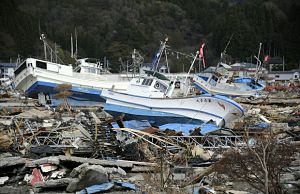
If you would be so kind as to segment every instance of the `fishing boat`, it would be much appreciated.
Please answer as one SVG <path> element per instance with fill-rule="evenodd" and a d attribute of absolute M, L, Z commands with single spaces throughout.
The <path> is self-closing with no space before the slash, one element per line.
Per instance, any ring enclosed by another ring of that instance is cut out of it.
<path fill-rule="evenodd" d="M 121 92 L 110 90 L 103 90 L 101 96 L 107 100 L 104 106 L 104 110 L 115 116 L 122 113 L 125 113 L 125 119 L 129 120 L 132 119 L 147 120 L 152 124 L 157 126 L 169 123 L 177 123 L 200 124 L 207 122 L 212 121 L 219 126 L 223 126 L 235 119 L 240 118 L 243 114 L 243 109 L 239 104 L 232 100 L 223 96 L 217 95 L 207 94 L 192 96 L 177 97 L 177 96 L 172 95 L 176 93 L 175 82 L 168 80 L 162 80 L 152 76 L 149 77 L 137 78 L 132 79 L 126 92 Z"/>
<path fill-rule="evenodd" d="M 193 85 L 199 90 L 204 93 L 216 94 L 231 97 L 248 97 L 252 98 L 255 97 L 259 97 L 262 89 L 264 89 L 265 85 L 262 81 L 258 79 L 258 74 L 261 67 L 261 62 L 258 57 L 256 57 L 257 61 L 255 72 L 255 77 L 235 77 L 229 74 L 229 70 L 233 67 L 227 64 L 222 62 L 223 55 L 226 51 L 226 47 L 224 51 L 221 55 L 221 60 L 218 64 L 214 71 L 207 75 L 200 73 L 193 76 Z M 201 57 L 204 64 L 203 46 L 200 50 L 201 52 L 200 58 Z M 258 55 L 259 57 L 261 48 L 261 43 L 260 43 Z"/>
<path fill-rule="evenodd" d="M 52 56 L 56 54 L 46 41 L 44 36 L 42 34 L 41 39 L 44 43 L 45 55 L 45 60 L 34 58 L 28 58 L 18 65 L 15 71 L 14 85 L 17 90 L 24 92 L 30 97 L 34 98 L 38 98 L 41 104 L 57 105 L 61 104 L 61 100 L 55 98 L 55 94 L 59 92 L 56 89 L 59 84 L 68 84 L 72 85 L 72 90 L 71 88 L 72 95 L 68 97 L 68 103 L 74 106 L 99 105 L 99 102 L 104 102 L 105 100 L 100 97 L 102 89 L 109 89 L 113 87 L 116 90 L 125 91 L 129 83 L 128 79 L 119 74 L 111 74 L 106 67 L 101 64 L 99 60 L 87 58 L 76 60 L 75 69 L 71 64 L 66 65 L 56 56 Z M 47 58 L 46 52 L 47 50 L 51 51 Z"/>
<path fill-rule="evenodd" d="M 117 90 L 126 90 L 129 82 L 127 81 L 122 81 L 119 75 L 104 74 L 99 67 L 90 64 L 82 63 L 73 71 L 72 65 L 65 65 L 42 60 L 34 58 L 28 58 L 17 67 L 15 74 L 14 84 L 16 89 L 25 92 L 29 97 L 38 98 L 41 102 L 46 101 L 51 101 L 50 105 L 56 105 L 60 101 L 55 99 L 54 95 L 58 92 L 56 89 L 59 84 L 69 84 L 73 86 L 71 90 L 72 94 L 68 100 L 71 105 L 89 105 L 98 104 L 105 101 L 100 96 L 102 89 L 108 89 L 113 87 Z"/>
<path fill-rule="evenodd" d="M 126 91 L 103 90 L 100 96 L 106 99 L 104 110 L 115 116 L 124 113 L 126 120 L 135 119 L 148 120 L 151 124 L 156 126 L 171 123 L 201 124 L 205 122 L 212 122 L 216 125 L 221 126 L 225 126 L 233 120 L 239 118 L 243 115 L 243 109 L 239 104 L 232 100 L 223 96 L 210 94 L 194 95 L 192 88 L 188 82 L 189 78 L 182 82 L 177 82 L 175 79 L 171 80 L 162 74 L 155 71 L 155 67 L 153 71 L 148 71 L 146 76 L 132 79 Z M 157 58 L 162 53 L 162 49 L 165 45 L 166 41 L 165 41 L 156 56 Z M 195 62 L 197 56 L 195 56 L 193 63 Z"/>
<path fill-rule="evenodd" d="M 264 89 L 265 85 L 259 80 L 255 78 L 247 77 L 242 77 L 234 78 L 229 76 L 226 70 L 231 68 L 230 66 L 224 63 L 220 62 L 217 67 L 216 70 L 209 75 L 208 76 L 203 74 L 197 74 L 193 76 L 193 85 L 202 92 L 205 93 L 215 94 L 222 95 L 230 97 L 257 97 L 260 95 L 260 91 Z M 222 69 L 222 71 L 218 71 L 218 69 Z M 223 65 L 223 68 L 218 67 Z"/>

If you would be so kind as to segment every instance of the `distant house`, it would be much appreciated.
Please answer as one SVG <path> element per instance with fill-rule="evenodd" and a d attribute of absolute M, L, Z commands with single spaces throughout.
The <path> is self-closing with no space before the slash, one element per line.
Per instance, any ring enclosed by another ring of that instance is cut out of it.
<path fill-rule="evenodd" d="M 257 69 L 257 65 L 252 63 L 247 63 L 243 62 L 241 63 L 235 63 L 231 65 L 231 69 L 229 71 L 235 76 L 247 76 L 254 77 L 256 73 Z M 264 68 L 261 68 L 259 73 L 262 74 L 266 74 L 267 72 L 268 71 Z"/>
<path fill-rule="evenodd" d="M 14 72 L 16 65 L 16 63 L 6 63 L 0 62 L 0 76 L 1 78 L 5 78 L 10 77 L 10 78 L 14 77 Z"/>
<path fill-rule="evenodd" d="M 284 71 L 284 63 L 285 65 L 284 58 L 282 57 L 278 57 L 279 56 L 275 57 L 270 57 L 267 62 L 267 64 L 269 68 L 269 72 L 273 71 L 273 70 L 277 71 L 280 70 Z"/>
<path fill-rule="evenodd" d="M 269 72 L 268 77 L 273 79 L 275 81 L 284 81 L 295 80 L 300 78 L 300 69 L 294 69 L 296 70 L 286 71 L 275 71 Z"/>
<path fill-rule="evenodd" d="M 241 62 L 243 63 L 235 63 L 229 66 L 225 64 L 221 64 L 218 69 L 227 69 L 228 73 L 228 76 L 233 77 L 243 77 L 245 76 L 254 77 L 256 72 L 256 64 Z M 216 67 L 208 67 L 202 72 L 205 73 L 211 73 L 216 71 Z M 267 72 L 268 71 L 264 68 L 261 68 L 260 72 L 258 73 L 262 74 L 266 74 Z"/>
<path fill-rule="evenodd" d="M 160 73 L 167 73 L 169 72 L 167 66 L 164 64 L 159 64 L 156 70 Z M 152 63 L 146 63 L 142 64 L 142 65 L 140 69 L 140 73 L 143 74 L 145 70 L 151 70 L 152 68 Z"/>

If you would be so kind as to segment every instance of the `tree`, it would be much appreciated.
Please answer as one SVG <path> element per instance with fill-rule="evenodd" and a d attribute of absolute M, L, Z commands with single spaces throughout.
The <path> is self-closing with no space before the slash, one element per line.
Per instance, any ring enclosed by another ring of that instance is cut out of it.
<path fill-rule="evenodd" d="M 63 103 L 62 105 L 67 109 L 70 114 L 71 112 L 71 108 L 67 100 L 67 98 L 73 94 L 70 90 L 72 89 L 72 85 L 68 84 L 61 84 L 56 87 L 56 91 L 58 91 L 58 92 L 54 97 L 58 99 L 63 99 Z"/>
<path fill-rule="evenodd" d="M 231 150 L 224 155 L 223 159 L 219 162 L 217 170 L 220 173 L 226 174 L 230 177 L 234 179 L 242 180 L 246 182 L 254 188 L 258 190 L 267 194 L 277 194 L 284 193 L 284 190 L 280 182 L 281 175 L 285 167 L 287 167 L 293 159 L 293 156 L 295 152 L 295 148 L 288 142 L 281 142 L 277 139 L 275 134 L 269 128 L 268 131 L 260 136 L 256 136 L 255 138 L 250 138 L 247 134 L 246 141 L 247 143 L 243 148 Z"/>

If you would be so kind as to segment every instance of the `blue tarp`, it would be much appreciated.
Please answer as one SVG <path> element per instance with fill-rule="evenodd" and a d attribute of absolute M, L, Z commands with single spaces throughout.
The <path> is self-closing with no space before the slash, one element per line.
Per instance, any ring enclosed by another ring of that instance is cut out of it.
<path fill-rule="evenodd" d="M 115 184 L 119 186 L 123 187 L 127 189 L 134 190 L 136 190 L 136 188 L 135 184 L 130 183 L 126 182 L 118 181 L 114 181 Z"/>
<path fill-rule="evenodd" d="M 114 183 L 112 182 L 107 182 L 109 183 L 105 183 L 91 186 L 84 189 L 80 191 L 80 194 L 91 194 L 104 191 L 110 190 L 114 185 Z"/>
<path fill-rule="evenodd" d="M 91 194 L 100 192 L 107 191 L 114 187 L 114 185 L 116 185 L 125 188 L 125 189 L 136 190 L 136 186 L 134 184 L 126 182 L 118 181 L 114 181 L 112 182 L 104 183 L 91 186 L 84 189 L 80 191 L 80 194 Z"/>
<path fill-rule="evenodd" d="M 263 129 L 269 128 L 268 127 L 271 125 L 265 122 L 262 122 L 254 126 L 255 127 Z"/>
<path fill-rule="evenodd" d="M 189 136 L 190 132 L 194 130 L 195 128 L 199 128 L 200 126 L 201 125 L 189 124 L 173 123 L 169 123 L 171 124 L 165 124 L 158 127 L 163 130 L 169 129 L 170 130 L 175 130 L 177 132 L 182 132 L 184 136 Z"/>
<path fill-rule="evenodd" d="M 212 132 L 220 129 L 221 128 L 213 124 L 209 123 L 205 123 L 203 124 L 202 124 L 200 128 L 201 128 L 201 134 L 205 135 L 206 134 L 210 132 Z"/>
<path fill-rule="evenodd" d="M 213 124 L 208 123 L 200 124 L 202 125 L 189 124 L 171 123 L 169 124 L 167 124 L 159 126 L 160 129 L 165 130 L 167 129 L 174 130 L 177 132 L 182 132 L 184 136 L 189 136 L 190 132 L 192 132 L 195 128 L 199 128 L 201 129 L 200 133 L 203 135 L 204 135 L 210 132 L 215 131 L 220 129 L 219 127 Z M 200 135 L 199 133 L 198 135 Z"/>
<path fill-rule="evenodd" d="M 143 129 L 151 127 L 151 124 L 146 120 L 140 120 L 142 121 L 136 120 L 131 120 L 129 121 L 125 121 L 123 122 L 125 127 L 125 128 L 129 128 L 139 130 L 143 130 Z M 112 123 L 113 128 L 119 128 L 118 124 L 116 123 Z"/>

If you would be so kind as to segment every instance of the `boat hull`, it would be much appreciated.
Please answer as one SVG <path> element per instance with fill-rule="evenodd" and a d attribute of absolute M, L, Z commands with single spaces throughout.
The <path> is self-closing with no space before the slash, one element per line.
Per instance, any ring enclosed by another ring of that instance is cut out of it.
<path fill-rule="evenodd" d="M 71 88 L 72 95 L 68 98 L 68 102 L 73 106 L 99 105 L 99 102 L 105 102 L 105 100 L 100 96 L 102 89 L 108 89 L 114 87 L 118 90 L 126 90 L 128 82 L 114 81 L 109 81 L 105 80 L 105 77 L 100 79 L 96 77 L 83 75 L 74 72 L 69 75 L 60 74 L 57 72 L 53 72 L 46 69 L 35 68 L 31 67 L 27 67 L 21 72 L 17 75 L 14 81 L 17 90 L 23 91 L 30 97 L 35 98 L 39 98 L 42 94 L 46 98 L 50 99 L 48 104 L 55 106 L 61 104 L 61 100 L 55 99 L 54 96 L 57 92 L 56 88 L 60 84 L 68 84 L 72 85 L 72 90 Z"/>
<path fill-rule="evenodd" d="M 103 90 L 101 96 L 106 99 L 104 109 L 115 116 L 116 115 L 123 113 L 125 114 L 125 119 L 145 119 L 154 125 L 160 125 L 170 123 L 180 123 L 199 124 L 206 122 L 213 121 L 216 125 L 221 126 L 225 125 L 233 120 L 242 116 L 243 114 L 243 108 L 235 102 L 227 98 L 220 96 L 205 95 L 193 97 L 175 98 L 152 98 L 137 96 L 115 91 Z"/>
<path fill-rule="evenodd" d="M 193 82 L 193 84 L 196 88 L 204 93 L 208 93 L 217 95 L 221 95 L 231 97 L 248 97 L 257 96 L 259 91 L 262 89 L 253 89 L 245 84 L 241 85 L 240 83 L 234 83 L 230 84 L 224 83 L 218 83 L 215 85 L 211 85 L 205 80 L 199 76 L 195 76 Z"/>

